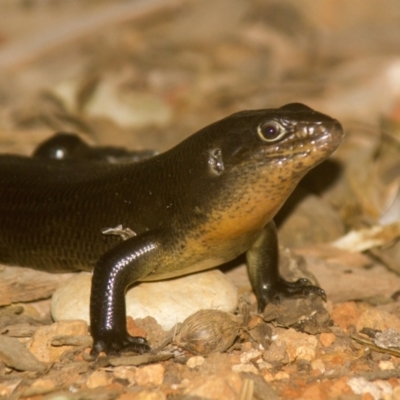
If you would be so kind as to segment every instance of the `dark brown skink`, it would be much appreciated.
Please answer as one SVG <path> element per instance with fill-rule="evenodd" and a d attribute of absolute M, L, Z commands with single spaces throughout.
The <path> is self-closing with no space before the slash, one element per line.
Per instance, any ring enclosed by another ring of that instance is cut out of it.
<path fill-rule="evenodd" d="M 93 353 L 117 353 L 128 350 L 143 352 L 150 350 L 144 338 L 129 336 L 126 327 L 124 295 L 127 287 L 137 281 L 162 279 L 212 268 L 246 253 L 250 278 L 261 312 L 268 302 L 290 296 L 304 296 L 314 292 L 324 297 L 324 291 L 305 280 L 287 282 L 279 276 L 277 240 L 273 217 L 305 173 L 328 157 L 341 142 L 343 131 L 339 122 L 304 105 L 295 103 L 280 108 L 239 112 L 206 127 L 165 153 L 136 162 L 110 162 L 109 157 L 121 157 L 111 148 L 90 148 L 77 137 L 67 139 L 62 135 L 39 148 L 33 157 L 0 155 L 0 262 L 51 271 L 93 270 L 91 301 L 91 331 L 94 341 Z"/>

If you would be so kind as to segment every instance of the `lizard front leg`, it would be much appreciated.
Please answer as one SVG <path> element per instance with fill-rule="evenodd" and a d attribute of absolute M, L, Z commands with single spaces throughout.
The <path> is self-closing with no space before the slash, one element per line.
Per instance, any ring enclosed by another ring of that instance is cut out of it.
<path fill-rule="evenodd" d="M 277 234 L 275 224 L 272 220 L 267 224 L 246 254 L 248 267 L 249 277 L 257 299 L 259 313 L 263 311 L 266 305 L 270 302 L 278 303 L 281 298 L 296 297 L 305 297 L 313 293 L 318 295 L 325 299 L 326 295 L 322 288 L 312 285 L 308 279 L 303 278 L 294 282 L 290 282 L 283 279 L 279 273 L 279 254 Z"/>
<path fill-rule="evenodd" d="M 148 232 L 129 238 L 107 252 L 100 258 L 95 267 L 93 273 L 90 304 L 91 333 L 94 341 L 92 355 L 98 355 L 102 350 L 108 354 L 118 354 L 124 351 L 133 351 L 141 353 L 151 351 L 147 341 L 142 337 L 133 337 L 128 334 L 126 327 L 125 293 L 128 286 L 153 272 L 160 264 L 162 257 L 163 247 L 158 239 L 160 235 L 155 232 Z"/>

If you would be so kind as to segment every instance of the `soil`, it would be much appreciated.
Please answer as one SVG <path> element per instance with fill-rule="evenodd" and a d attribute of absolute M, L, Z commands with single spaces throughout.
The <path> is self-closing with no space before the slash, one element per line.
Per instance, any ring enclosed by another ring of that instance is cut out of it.
<path fill-rule="evenodd" d="M 120 357 L 90 357 L 91 336 L 84 321 L 51 321 L 49 299 L 56 287 L 72 275 L 53 275 L 23 268 L 4 266 L 0 267 L 0 399 L 230 400 L 273 399 L 400 399 L 400 161 L 400 8 L 397 1 L 360 0 L 346 1 L 178 0 L 119 1 L 103 0 L 3 0 L 0 5 L 0 152 L 30 155 L 38 144 L 57 131 L 76 132 L 93 145 L 113 145 L 131 149 L 165 151 L 211 122 L 243 109 L 275 108 L 290 102 L 301 102 L 338 119 L 345 127 L 346 139 L 334 155 L 307 175 L 277 216 L 281 248 L 281 271 L 290 280 L 306 277 L 326 290 L 327 301 L 314 297 L 284 301 L 258 314 L 242 258 L 221 268 L 238 288 L 240 302 L 235 314 L 215 314 L 210 310 L 171 332 L 164 332 L 153 318 L 127 320 L 130 333 L 146 336 L 155 351 L 146 355 L 126 354 Z"/>

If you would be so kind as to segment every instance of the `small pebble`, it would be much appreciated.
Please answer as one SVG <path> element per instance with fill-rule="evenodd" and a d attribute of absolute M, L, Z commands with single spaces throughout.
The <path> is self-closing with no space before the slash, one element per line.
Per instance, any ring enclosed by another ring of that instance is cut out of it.
<path fill-rule="evenodd" d="M 382 370 L 393 370 L 395 368 L 394 364 L 390 361 L 383 361 L 383 360 L 379 362 L 379 369 Z"/>
<path fill-rule="evenodd" d="M 332 343 L 333 344 L 336 339 L 336 336 L 332 333 L 321 333 L 319 337 L 319 340 L 321 344 L 325 347 L 329 347 Z"/>
<path fill-rule="evenodd" d="M 189 358 L 186 364 L 189 368 L 195 368 L 203 364 L 205 360 L 204 357 L 200 356 L 194 356 Z"/>

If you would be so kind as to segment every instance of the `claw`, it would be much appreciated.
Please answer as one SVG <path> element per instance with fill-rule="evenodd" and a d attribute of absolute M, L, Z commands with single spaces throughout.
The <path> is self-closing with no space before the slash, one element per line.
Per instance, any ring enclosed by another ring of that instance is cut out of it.
<path fill-rule="evenodd" d="M 314 289 L 315 287 L 316 289 L 315 293 L 319 296 L 325 301 L 327 301 L 327 296 L 325 290 L 324 290 L 321 288 L 314 286 L 313 285 Z"/>
<path fill-rule="evenodd" d="M 269 303 L 279 304 L 279 303 L 282 298 L 300 297 L 308 297 L 313 294 L 320 296 L 325 302 L 327 298 L 325 291 L 321 288 L 317 286 L 311 284 L 309 280 L 305 278 L 301 278 L 294 282 L 289 282 L 281 278 L 274 284 L 270 286 L 268 290 L 266 290 L 259 296 L 258 301 L 258 312 L 263 313 L 265 306 Z"/>
<path fill-rule="evenodd" d="M 103 335 L 104 337 L 100 339 L 96 338 L 94 341 L 93 347 L 90 354 L 94 357 L 98 356 L 100 352 L 104 352 L 108 355 L 114 355 L 118 356 L 123 352 L 135 352 L 141 354 L 152 351 L 146 339 L 142 337 L 135 337 L 131 336 L 126 333 L 123 335 L 119 335 L 108 333 L 107 335 Z"/>
<path fill-rule="evenodd" d="M 311 285 L 311 281 L 309 279 L 305 278 L 302 278 L 298 279 L 295 283 L 294 281 L 295 285 L 305 285 L 303 286 Z"/>

